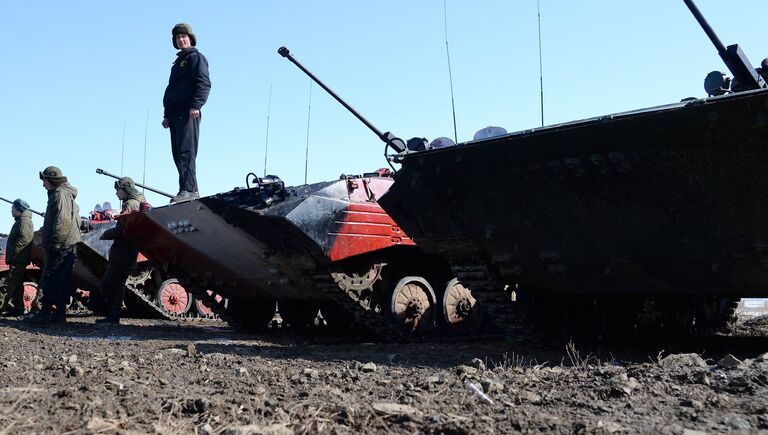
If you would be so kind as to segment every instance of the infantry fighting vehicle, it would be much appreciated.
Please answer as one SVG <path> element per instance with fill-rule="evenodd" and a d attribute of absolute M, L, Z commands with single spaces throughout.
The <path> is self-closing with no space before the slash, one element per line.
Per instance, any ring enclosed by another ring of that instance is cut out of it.
<path fill-rule="evenodd" d="M 729 319 L 739 297 L 768 295 L 768 223 L 764 198 L 768 195 L 768 177 L 763 166 L 768 157 L 768 91 L 759 70 L 755 70 L 737 45 L 724 46 L 691 0 L 684 1 L 704 29 L 734 77 L 732 81 L 720 72 L 710 73 L 704 82 L 709 98 L 684 100 L 680 103 L 527 130 L 443 148 L 421 151 L 399 150 L 393 161 L 402 164 L 391 190 L 378 202 L 426 251 L 447 257 L 458 277 L 491 312 L 507 312 L 513 301 L 547 301 L 546 311 L 577 324 L 601 319 L 603 326 L 660 327 L 675 331 L 714 327 Z M 508 284 L 507 293 L 501 293 L 498 283 Z"/>
<path fill-rule="evenodd" d="M 478 328 L 480 315 L 469 292 L 453 279 L 447 263 L 441 258 L 424 254 L 375 202 L 393 183 L 387 169 L 373 173 L 342 177 L 338 180 L 287 188 L 278 177 L 247 175 L 245 187 L 195 200 L 119 217 L 124 233 L 160 268 L 176 276 L 196 297 L 203 298 L 212 291 L 230 298 L 230 307 L 222 316 L 236 327 L 253 330 L 266 326 L 273 317 L 276 300 L 283 323 L 301 327 L 318 321 L 318 311 L 329 326 L 351 331 L 364 330 L 387 336 L 394 334 L 417 335 L 427 333 L 439 322 L 456 331 Z"/>

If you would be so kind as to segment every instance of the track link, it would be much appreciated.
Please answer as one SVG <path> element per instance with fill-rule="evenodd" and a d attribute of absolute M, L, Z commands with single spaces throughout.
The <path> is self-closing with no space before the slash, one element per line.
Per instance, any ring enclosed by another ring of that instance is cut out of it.
<path fill-rule="evenodd" d="M 150 268 L 143 267 L 138 269 L 131 274 L 126 282 L 126 299 L 129 300 L 129 304 L 141 311 L 141 314 L 148 317 L 171 320 L 196 321 L 209 321 L 216 322 L 222 320 L 217 316 L 204 316 L 190 310 L 189 312 L 182 314 L 171 313 L 161 308 L 148 293 L 144 291 L 152 276 Z M 185 289 L 191 292 L 194 297 L 201 299 L 208 304 L 207 300 L 202 298 L 202 294 L 208 297 L 207 292 L 200 291 L 201 295 L 199 296 L 191 291 L 187 284 L 182 283 Z"/>
<path fill-rule="evenodd" d="M 451 268 L 454 274 L 464 286 L 470 289 L 473 296 L 477 299 L 491 324 L 492 329 L 507 336 L 511 340 L 535 343 L 543 338 L 538 332 L 529 314 L 529 307 L 516 289 L 505 286 L 495 268 L 488 263 L 479 261 L 464 262 L 454 261 Z M 512 300 L 515 295 L 517 300 Z"/>
<path fill-rule="evenodd" d="M 369 288 L 362 292 L 357 286 L 345 285 L 345 280 L 338 280 L 339 272 L 325 274 L 319 274 L 312 277 L 316 287 L 333 303 L 348 315 L 351 329 L 366 332 L 384 340 L 402 340 L 407 338 L 388 317 L 384 309 L 374 303 L 366 296 L 373 293 L 373 289 Z M 379 263 L 372 266 L 381 270 L 387 264 Z"/>
<path fill-rule="evenodd" d="M 331 303 L 343 312 L 347 324 L 343 327 L 348 330 L 364 332 L 383 340 L 401 340 L 406 339 L 394 323 L 388 317 L 385 311 L 371 302 L 366 296 L 372 293 L 372 289 L 361 289 L 360 286 L 346 285 L 347 281 L 339 279 L 338 272 L 326 271 L 312 275 L 308 280 L 316 290 L 322 293 L 321 304 Z M 233 314 L 234 310 L 229 310 L 223 300 L 217 301 L 203 289 L 204 283 L 196 282 L 184 273 L 174 273 L 181 284 L 196 297 L 211 307 L 219 320 L 225 321 L 237 330 L 248 330 L 246 319 L 239 319 Z M 336 320 L 324 313 L 326 320 L 332 322 Z M 383 263 L 374 266 L 384 267 Z"/>

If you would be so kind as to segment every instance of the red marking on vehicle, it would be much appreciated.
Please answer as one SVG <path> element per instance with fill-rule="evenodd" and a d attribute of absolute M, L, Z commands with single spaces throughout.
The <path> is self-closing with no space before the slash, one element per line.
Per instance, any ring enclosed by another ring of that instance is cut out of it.
<path fill-rule="evenodd" d="M 415 245 L 414 241 L 403 232 L 377 203 L 350 203 L 346 210 L 342 212 L 335 231 L 330 233 L 335 239 L 328 255 L 332 261 L 338 261 L 346 258 L 397 245 Z"/>

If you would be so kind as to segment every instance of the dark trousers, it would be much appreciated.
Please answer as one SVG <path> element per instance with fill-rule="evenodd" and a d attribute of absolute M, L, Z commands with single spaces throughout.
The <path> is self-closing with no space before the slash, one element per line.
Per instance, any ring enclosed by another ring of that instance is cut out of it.
<path fill-rule="evenodd" d="M 183 112 L 176 112 L 169 114 L 168 119 L 171 138 L 172 155 L 178 171 L 179 177 L 179 191 L 199 192 L 196 177 L 196 157 L 198 149 L 199 135 L 199 129 L 202 115 L 195 119 L 190 119 L 188 110 Z"/>
<path fill-rule="evenodd" d="M 74 289 L 72 277 L 72 271 L 75 259 L 74 247 L 67 249 L 50 249 L 46 251 L 44 268 L 41 282 L 41 286 L 43 294 L 41 301 L 42 305 L 42 312 L 47 313 L 51 311 L 51 305 L 57 306 L 57 314 L 64 314 Z"/>
<path fill-rule="evenodd" d="M 24 292 L 23 286 L 26 269 L 26 265 L 12 264 L 9 268 L 0 287 L 0 311 L 4 310 L 10 301 L 13 305 L 15 310 L 20 311 L 24 311 L 24 306 L 23 302 Z"/>
<path fill-rule="evenodd" d="M 127 263 L 110 262 L 106 271 L 102 278 L 101 289 L 110 314 L 119 316 L 123 305 L 125 292 L 125 283 L 136 263 L 131 264 Z"/>

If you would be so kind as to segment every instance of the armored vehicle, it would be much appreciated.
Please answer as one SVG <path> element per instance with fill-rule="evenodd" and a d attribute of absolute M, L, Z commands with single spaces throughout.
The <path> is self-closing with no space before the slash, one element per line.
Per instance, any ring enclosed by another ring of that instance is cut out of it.
<path fill-rule="evenodd" d="M 375 202 L 393 183 L 387 169 L 373 173 L 342 177 L 338 180 L 286 188 L 277 176 L 260 177 L 250 174 L 246 177 L 246 187 L 186 202 L 119 217 L 124 233 L 162 270 L 177 277 L 195 296 L 204 300 L 211 291 L 229 298 L 229 309 L 221 315 L 236 327 L 251 330 L 263 328 L 273 319 L 276 301 L 282 322 L 300 327 L 319 322 L 318 311 L 328 326 L 350 331 L 365 330 L 386 336 L 400 334 L 408 336 L 426 334 L 442 318 L 451 330 L 473 329 L 479 325 L 479 315 L 469 292 L 453 280 L 448 265 L 442 258 L 425 254 Z M 449 315 L 440 316 L 444 308 Z"/>

